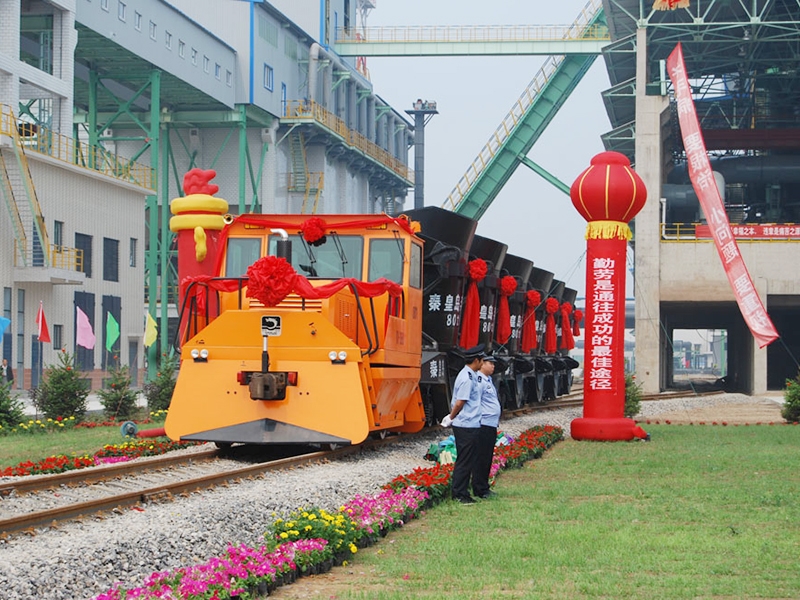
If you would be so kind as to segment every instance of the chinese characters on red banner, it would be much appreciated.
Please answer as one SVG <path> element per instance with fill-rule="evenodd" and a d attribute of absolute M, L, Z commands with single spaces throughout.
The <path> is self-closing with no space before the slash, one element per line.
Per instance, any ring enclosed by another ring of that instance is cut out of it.
<path fill-rule="evenodd" d="M 613 278 L 615 266 L 615 260 L 608 258 L 595 258 L 590 266 L 592 282 L 591 297 L 593 312 L 592 318 L 593 328 L 591 356 L 589 358 L 589 373 L 588 378 L 590 389 L 601 390 L 613 390 L 613 382 L 612 378 L 614 363 L 614 357 L 612 351 L 615 316 L 617 309 L 617 292 Z"/>
<path fill-rule="evenodd" d="M 707 220 L 710 231 L 726 274 L 743 317 L 761 349 L 776 339 L 778 335 L 756 291 L 743 259 L 740 254 L 711 169 L 699 124 L 685 67 L 681 44 L 679 43 L 667 59 L 667 67 L 674 89 L 681 132 L 687 157 L 689 175 Z"/>

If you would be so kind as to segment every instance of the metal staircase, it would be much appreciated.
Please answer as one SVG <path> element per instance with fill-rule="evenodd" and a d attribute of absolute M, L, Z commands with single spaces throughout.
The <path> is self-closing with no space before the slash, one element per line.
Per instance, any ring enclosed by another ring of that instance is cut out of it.
<path fill-rule="evenodd" d="M 4 107 L 2 111 L 2 122 L 0 130 L 3 140 L 0 144 L 0 153 L 2 157 L 4 182 L 1 186 L 15 231 L 15 260 L 19 266 L 51 267 L 50 244 L 41 210 L 25 153 L 23 140 L 27 140 L 30 136 L 21 137 L 19 131 L 21 126 L 26 134 L 41 135 L 42 131 L 38 131 L 27 124 L 16 120 L 10 110 Z"/>
<path fill-rule="evenodd" d="M 305 143 L 302 133 L 292 130 L 288 135 L 291 165 L 291 170 L 289 174 L 288 191 L 293 192 L 303 193 L 303 201 L 301 213 L 309 213 L 309 207 L 312 214 L 316 213 L 324 183 L 324 172 L 309 172 L 307 162 Z M 312 194 L 314 194 L 312 203 Z"/>
<path fill-rule="evenodd" d="M 52 134 L 49 129 L 18 120 L 8 105 L 0 105 L 0 194 L 10 217 L 14 238 L 14 265 L 18 268 L 43 267 L 80 271 L 82 267 L 82 251 L 77 249 L 51 245 L 26 154 L 28 144 L 40 146 L 50 141 Z M 33 269 L 23 279 L 31 282 L 74 283 L 75 278 L 49 273 L 36 275 L 37 269 Z"/>
<path fill-rule="evenodd" d="M 576 55 L 550 56 L 521 95 L 442 206 L 446 208 L 475 219 L 481 217 L 527 154 L 593 63 L 597 55 Z M 601 0 L 590 0 L 567 34 L 576 37 L 593 36 L 597 26 L 607 24 Z"/>

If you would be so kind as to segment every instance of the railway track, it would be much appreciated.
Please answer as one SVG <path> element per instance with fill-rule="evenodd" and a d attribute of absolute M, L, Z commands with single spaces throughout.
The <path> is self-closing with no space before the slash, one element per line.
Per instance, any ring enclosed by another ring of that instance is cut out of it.
<path fill-rule="evenodd" d="M 264 460 L 242 466 L 241 462 L 224 459 L 232 453 L 223 453 L 217 449 L 209 449 L 188 453 L 176 453 L 51 475 L 47 475 L 0 483 L 0 537 L 19 532 L 36 533 L 37 528 L 54 526 L 62 522 L 108 511 L 117 511 L 143 504 L 170 499 L 175 496 L 262 475 L 268 472 L 295 467 L 323 460 L 331 460 L 391 443 L 396 440 L 410 438 L 407 434 L 402 436 L 390 436 L 383 440 L 371 440 L 361 445 Z M 556 400 L 506 411 L 506 415 L 517 416 L 539 411 L 549 411 L 583 405 L 583 394 L 581 389 Z M 2 513 L 15 511 L 7 506 L 16 498 L 26 494 L 50 495 L 53 506 L 49 508 L 7 516 Z M 98 487 L 97 497 L 90 500 L 73 502 L 69 501 L 70 489 L 92 487 Z M 720 392 L 695 393 L 691 392 L 645 395 L 642 401 L 653 401 L 683 397 L 712 395 Z M 210 467 L 214 462 L 219 462 L 218 467 Z M 200 475 L 192 470 L 203 471 Z"/>
<path fill-rule="evenodd" d="M 260 476 L 268 472 L 300 466 L 323 460 L 331 460 L 391 443 L 398 437 L 391 437 L 384 440 L 372 440 L 360 445 L 279 458 L 246 465 L 228 460 L 210 472 L 198 474 L 191 472 L 191 467 L 221 459 L 220 451 L 215 449 L 176 456 L 165 455 L 121 465 L 112 465 L 3 483 L 0 487 L 4 500 L 0 505 L 0 538 L 16 532 L 36 533 L 37 528 L 55 526 L 62 522 L 108 511 L 117 511 L 143 504 L 170 499 L 179 495 Z M 61 505 L 50 508 L 6 516 L 1 513 L 15 511 L 7 506 L 15 497 L 22 494 L 47 495 L 46 501 Z M 68 497 L 70 488 L 97 486 L 96 498 L 79 502 L 63 501 L 62 496 Z M 118 491 L 112 488 L 125 488 Z"/>

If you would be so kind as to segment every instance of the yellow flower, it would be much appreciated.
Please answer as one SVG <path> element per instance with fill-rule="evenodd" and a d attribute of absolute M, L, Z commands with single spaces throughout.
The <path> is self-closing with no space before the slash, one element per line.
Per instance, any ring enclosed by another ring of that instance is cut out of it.
<path fill-rule="evenodd" d="M 287 539 L 289 537 L 288 533 L 284 532 L 282 532 L 281 531 L 280 536 L 283 539 Z"/>
<path fill-rule="evenodd" d="M 311 525 L 307 525 L 304 527 L 304 531 L 308 531 L 312 530 L 312 526 Z"/>
<path fill-rule="evenodd" d="M 309 515 L 307 514 L 303 516 L 308 516 L 309 520 L 314 520 L 316 519 L 316 515 L 312 513 Z"/>
<path fill-rule="evenodd" d="M 358 550 L 355 544 L 351 543 L 349 547 L 350 551 L 354 554 L 357 553 Z"/>

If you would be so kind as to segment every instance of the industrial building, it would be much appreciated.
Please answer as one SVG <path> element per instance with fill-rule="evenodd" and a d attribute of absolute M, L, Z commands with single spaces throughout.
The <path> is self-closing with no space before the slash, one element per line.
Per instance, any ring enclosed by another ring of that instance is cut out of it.
<path fill-rule="evenodd" d="M 658 392 L 673 384 L 673 331 L 681 329 L 713 329 L 727 331 L 727 388 L 753 394 L 784 387 L 786 378 L 797 376 L 796 357 L 800 356 L 800 283 L 795 266 L 800 258 L 800 178 L 800 83 L 796 48 L 800 35 L 800 8 L 795 1 L 731 2 L 727 0 L 690 1 L 688 8 L 660 11 L 651 9 L 653 3 L 634 0 L 604 0 L 603 6 L 612 42 L 602 50 L 612 87 L 602 94 L 613 129 L 603 137 L 606 148 L 627 154 L 648 188 L 648 203 L 635 219 L 636 373 L 646 392 Z M 663 62 L 680 41 L 705 142 L 735 237 L 756 289 L 781 338 L 760 350 L 743 320 L 712 239 L 704 229 L 706 222 L 689 180 L 672 87 Z"/>
<path fill-rule="evenodd" d="M 2 355 L 15 368 L 17 389 L 35 387 L 43 366 L 54 364 L 60 347 L 72 352 L 94 388 L 101 387 L 105 367 L 113 360 L 130 367 L 136 383 L 142 384 L 144 315 L 148 309 L 159 325 L 159 340 L 149 348 L 151 359 L 168 348 L 175 315 L 175 271 L 172 235 L 168 228 L 170 199 L 182 196 L 182 176 L 193 167 L 217 170 L 218 196 L 228 201 L 231 212 L 393 212 L 400 210 L 414 179 L 407 160 L 414 124 L 378 96 L 358 58 L 339 58 L 330 48 L 336 29 L 350 30 L 372 3 L 352 0 L 257 2 L 203 0 L 6 0 L 0 3 L 0 215 L 0 280 L 3 316 L 11 322 L 2 339 Z M 97 339 L 93 349 L 76 345 L 78 307 L 86 315 Z M 53 343 L 40 343 L 36 318 L 41 302 Z M 117 340 L 105 329 L 110 321 L 120 324 Z"/>

